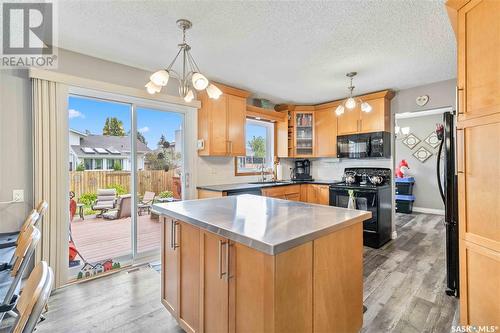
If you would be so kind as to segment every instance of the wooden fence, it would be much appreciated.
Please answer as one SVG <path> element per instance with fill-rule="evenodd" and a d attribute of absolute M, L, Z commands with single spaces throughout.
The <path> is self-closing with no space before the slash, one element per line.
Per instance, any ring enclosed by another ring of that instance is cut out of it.
<path fill-rule="evenodd" d="M 122 186 L 129 194 L 131 186 L 131 173 L 127 171 L 69 171 L 70 181 L 70 190 L 75 192 L 77 199 L 84 193 L 96 193 L 98 189 L 102 189 L 115 184 Z M 138 191 L 141 195 L 146 191 L 151 191 L 157 194 L 163 191 L 174 191 L 174 170 L 165 171 L 161 170 L 144 170 L 138 172 Z"/>

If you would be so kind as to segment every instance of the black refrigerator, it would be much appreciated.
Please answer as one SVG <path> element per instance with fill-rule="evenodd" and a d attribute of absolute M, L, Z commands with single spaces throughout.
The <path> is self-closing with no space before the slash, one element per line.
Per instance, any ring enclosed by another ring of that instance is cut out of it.
<path fill-rule="evenodd" d="M 447 286 L 446 293 L 451 296 L 459 297 L 459 253 L 458 244 L 459 240 L 458 231 L 458 189 L 456 168 L 455 133 L 456 133 L 454 112 L 445 112 L 443 115 L 443 126 L 438 126 L 436 133 L 441 140 L 438 153 L 437 164 L 437 177 L 439 189 L 445 206 L 446 252 Z"/>

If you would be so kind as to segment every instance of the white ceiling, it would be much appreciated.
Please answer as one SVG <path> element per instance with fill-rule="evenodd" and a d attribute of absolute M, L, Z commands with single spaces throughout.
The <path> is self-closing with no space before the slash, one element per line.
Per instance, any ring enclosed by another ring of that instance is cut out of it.
<path fill-rule="evenodd" d="M 129 1 L 59 1 L 59 47 L 151 71 L 168 65 L 176 53 L 181 35 L 175 23 L 178 18 L 188 18 L 194 23 L 186 38 L 192 47 L 192 53 L 202 71 L 208 78 L 252 91 L 257 96 L 267 98 L 274 102 L 315 103 L 341 98 L 347 94 L 345 73 L 351 71 L 360 72 L 354 82 L 357 94 L 389 88 L 398 90 L 456 77 L 456 48 L 455 39 L 444 8 L 443 1 L 413 0 L 374 1 L 360 0 L 318 2 L 314 1 L 286 2 L 249 1 L 245 2 Z"/>

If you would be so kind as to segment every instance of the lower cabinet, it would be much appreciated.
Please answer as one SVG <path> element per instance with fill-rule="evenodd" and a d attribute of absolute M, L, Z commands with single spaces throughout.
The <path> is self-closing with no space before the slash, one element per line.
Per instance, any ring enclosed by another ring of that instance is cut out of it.
<path fill-rule="evenodd" d="M 328 205 L 329 205 L 329 185 L 311 184 L 302 184 L 300 185 L 294 185 L 282 186 L 267 188 L 262 189 L 262 195 L 264 196 L 288 200 L 293 201 L 298 201 Z"/>
<path fill-rule="evenodd" d="M 259 251 L 166 216 L 162 216 L 162 302 L 185 332 L 223 333 L 250 332 L 359 332 L 362 324 L 362 223 L 358 223 L 273 256 Z"/>
<path fill-rule="evenodd" d="M 329 205 L 329 185 L 313 184 L 304 184 L 305 190 L 302 191 L 304 197 L 305 193 L 305 197 L 301 200 L 310 203 L 314 203 L 318 204 Z"/>

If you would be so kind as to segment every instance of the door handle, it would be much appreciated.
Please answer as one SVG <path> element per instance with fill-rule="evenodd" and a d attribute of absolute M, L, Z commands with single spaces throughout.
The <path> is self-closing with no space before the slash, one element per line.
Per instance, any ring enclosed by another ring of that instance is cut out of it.
<path fill-rule="evenodd" d="M 180 246 L 177 244 L 176 243 L 176 231 L 178 223 L 173 218 L 171 221 L 171 230 L 170 241 L 170 245 L 171 249 L 175 251 L 176 248 Z"/>
<path fill-rule="evenodd" d="M 456 106 L 457 114 L 464 114 L 464 112 L 462 109 L 462 101 L 464 89 L 457 86 L 456 87 Z"/>
<path fill-rule="evenodd" d="M 225 258 L 226 259 L 225 266 L 225 281 L 228 282 L 229 280 L 229 249 L 230 243 L 229 245 L 229 240 L 225 242 L 226 251 Z"/>
<path fill-rule="evenodd" d="M 462 173 L 464 173 L 465 153 L 464 129 L 457 129 L 456 132 L 456 145 L 455 156 L 457 160 L 456 167 L 457 174 Z"/>
<path fill-rule="evenodd" d="M 222 247 L 227 243 L 219 239 L 218 244 L 218 276 L 221 280 L 226 273 L 222 271 Z M 226 254 L 226 259 L 228 256 L 228 254 Z M 227 266 L 227 263 L 226 264 Z"/>

